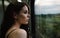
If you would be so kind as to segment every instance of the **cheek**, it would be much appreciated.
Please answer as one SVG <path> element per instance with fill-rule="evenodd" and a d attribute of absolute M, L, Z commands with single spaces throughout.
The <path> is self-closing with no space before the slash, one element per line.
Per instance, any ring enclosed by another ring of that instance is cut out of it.
<path fill-rule="evenodd" d="M 20 15 L 20 20 L 22 20 L 22 21 L 27 19 L 26 15 Z"/>
<path fill-rule="evenodd" d="M 18 20 L 21 24 L 25 24 L 28 23 L 27 18 L 27 16 L 25 15 L 20 15 Z"/>

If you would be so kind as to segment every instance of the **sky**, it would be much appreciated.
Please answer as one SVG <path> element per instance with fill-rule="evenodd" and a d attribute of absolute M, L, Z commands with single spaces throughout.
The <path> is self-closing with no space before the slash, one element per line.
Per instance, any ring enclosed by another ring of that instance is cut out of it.
<path fill-rule="evenodd" d="M 35 0 L 35 14 L 55 14 L 60 13 L 60 0 Z"/>

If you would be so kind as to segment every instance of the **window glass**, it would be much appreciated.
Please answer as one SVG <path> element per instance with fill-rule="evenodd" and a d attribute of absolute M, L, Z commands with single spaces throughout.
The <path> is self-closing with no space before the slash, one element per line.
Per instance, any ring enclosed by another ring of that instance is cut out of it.
<path fill-rule="evenodd" d="M 35 7 L 35 11 L 36 23 L 36 28 L 35 26 L 36 30 L 36 38 L 60 38 L 60 23 L 59 25 L 60 21 L 60 0 L 35 0 L 35 5 L 34 3 Z"/>

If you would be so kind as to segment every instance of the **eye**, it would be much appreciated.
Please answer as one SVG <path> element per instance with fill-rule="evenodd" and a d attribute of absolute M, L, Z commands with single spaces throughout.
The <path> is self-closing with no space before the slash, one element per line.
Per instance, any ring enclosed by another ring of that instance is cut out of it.
<path fill-rule="evenodd" d="M 24 14 L 27 14 L 27 12 L 24 12 Z"/>
<path fill-rule="evenodd" d="M 27 14 L 27 11 L 25 11 L 24 14 Z"/>

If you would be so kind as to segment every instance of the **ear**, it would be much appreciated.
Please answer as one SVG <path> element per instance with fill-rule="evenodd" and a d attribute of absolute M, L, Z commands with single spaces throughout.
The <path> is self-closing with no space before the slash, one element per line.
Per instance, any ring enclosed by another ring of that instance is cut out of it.
<path fill-rule="evenodd" d="M 17 14 L 15 12 L 13 15 L 14 19 L 17 19 Z"/>

